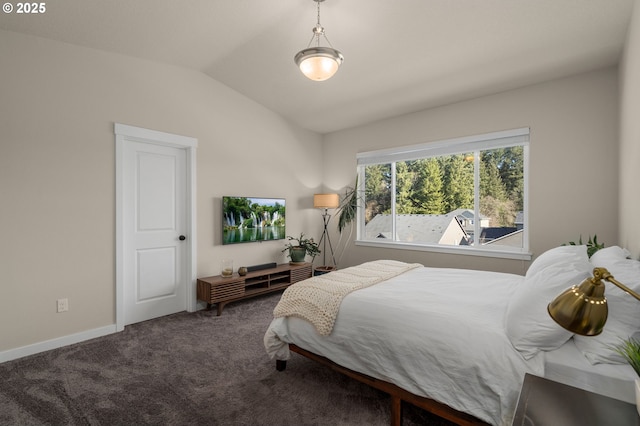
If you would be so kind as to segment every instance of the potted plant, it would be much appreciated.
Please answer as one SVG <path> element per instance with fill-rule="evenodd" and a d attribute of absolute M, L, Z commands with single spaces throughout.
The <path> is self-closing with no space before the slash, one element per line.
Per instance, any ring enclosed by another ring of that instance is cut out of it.
<path fill-rule="evenodd" d="M 623 340 L 621 344 L 612 348 L 630 364 L 638 376 L 635 380 L 635 386 L 636 404 L 639 415 L 640 413 L 640 341 L 632 338 Z"/>
<path fill-rule="evenodd" d="M 589 258 L 597 251 L 604 248 L 604 244 L 598 243 L 597 239 L 597 235 L 594 234 L 593 239 L 590 235 L 586 244 L 587 248 L 587 253 Z M 567 244 L 569 245 L 583 245 L 582 238 L 581 235 L 577 243 L 572 241 Z M 562 245 L 567 245 L 566 243 Z"/>
<path fill-rule="evenodd" d="M 354 187 L 347 187 L 337 211 L 338 219 L 338 229 L 340 236 L 337 246 L 336 244 L 338 254 L 336 263 L 339 264 L 353 233 L 353 226 L 349 226 L 356 220 L 358 205 L 360 199 L 358 185 L 358 177 L 356 176 Z M 342 241 L 344 236 L 343 231 L 347 228 L 349 228 L 349 232 L 343 245 Z"/>
<path fill-rule="evenodd" d="M 304 262 L 306 256 L 308 255 L 313 258 L 321 252 L 317 243 L 314 242 L 313 238 L 305 238 L 302 232 L 298 238 L 287 236 L 288 242 L 282 252 L 287 252 L 287 256 L 290 257 L 292 264 L 300 263 Z"/>

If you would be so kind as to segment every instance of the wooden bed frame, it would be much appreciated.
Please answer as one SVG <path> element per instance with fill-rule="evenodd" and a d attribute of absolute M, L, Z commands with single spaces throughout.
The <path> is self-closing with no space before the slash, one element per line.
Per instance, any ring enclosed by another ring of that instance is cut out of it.
<path fill-rule="evenodd" d="M 289 349 L 345 375 L 379 390 L 383 391 L 391 396 L 391 426 L 401 426 L 402 422 L 402 401 L 412 404 L 429 412 L 460 425 L 488 425 L 487 423 L 468 414 L 456 410 L 446 405 L 431 399 L 413 394 L 391 383 L 368 376 L 343 367 L 324 357 L 315 354 L 299 347 L 293 344 L 289 344 Z M 279 371 L 285 371 L 287 361 L 276 361 L 276 369 Z"/>

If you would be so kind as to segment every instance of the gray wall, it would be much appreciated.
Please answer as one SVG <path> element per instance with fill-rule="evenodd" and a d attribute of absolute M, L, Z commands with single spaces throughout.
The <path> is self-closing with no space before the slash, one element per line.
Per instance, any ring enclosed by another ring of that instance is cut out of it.
<path fill-rule="evenodd" d="M 382 121 L 360 127 L 333 133 L 325 137 L 325 185 L 332 190 L 339 190 L 353 181 L 355 174 L 355 157 L 358 152 L 408 145 L 522 127 L 530 127 L 530 221 L 530 246 L 534 256 L 552 247 L 593 234 L 610 246 L 618 242 L 618 173 L 618 75 L 616 67 L 601 70 L 509 91 Z M 470 268 L 524 273 L 529 263 L 524 261 L 444 254 L 430 252 L 350 246 L 341 265 L 348 266 L 375 258 L 389 258 L 422 263 L 429 266 Z M 599 200 L 597 208 L 593 208 L 595 199 Z"/>
<path fill-rule="evenodd" d="M 313 193 L 321 190 L 340 191 L 354 181 L 356 152 L 528 126 L 531 130 L 531 247 L 534 255 L 569 240 L 595 233 L 608 245 L 619 244 L 629 247 L 637 258 L 640 254 L 640 220 L 636 185 L 640 177 L 640 125 L 636 119 L 640 114 L 640 10 L 636 5 L 621 70 L 611 68 L 429 110 L 323 136 L 291 126 L 279 116 L 198 72 L 22 35 L 0 31 L 0 56 L 3 60 L 0 94 L 0 223 L 0 298 L 8 302 L 0 312 L 0 360 L 4 352 L 111 325 L 115 322 L 114 241 L 115 199 L 114 121 L 199 139 L 197 173 L 198 276 L 216 274 L 221 257 L 232 257 L 236 263 L 253 264 L 285 260 L 280 242 L 220 247 L 220 196 L 242 194 L 286 197 L 288 234 L 304 232 L 319 236 L 321 224 L 318 211 L 311 209 Z M 412 251 L 397 251 L 350 245 L 341 265 L 346 267 L 369 259 L 394 258 L 436 266 L 462 267 L 524 273 L 529 262 Z M 64 314 L 55 314 L 55 299 L 67 296 L 71 310 Z"/>
<path fill-rule="evenodd" d="M 0 231 L 0 300 L 6 301 L 0 312 L 0 357 L 7 350 L 115 324 L 115 152 L 114 122 L 198 138 L 197 179 L 198 276 L 218 274 L 221 257 L 231 257 L 238 266 L 285 260 L 282 241 L 228 246 L 220 246 L 220 196 L 227 195 L 282 197 L 287 199 L 287 233 L 295 235 L 303 230 L 319 236 L 321 222 L 312 206 L 312 196 L 322 185 L 321 136 L 292 126 L 279 116 L 201 73 L 9 32 L 0 32 L 0 56 L 3 62 L 0 83 Z M 69 312 L 56 314 L 56 298 L 69 299 Z"/>
<path fill-rule="evenodd" d="M 628 248 L 636 259 L 640 257 L 640 198 L 638 194 L 638 186 L 640 182 L 640 83 L 640 1 L 636 0 L 634 4 L 634 9 L 629 28 L 628 37 L 622 62 L 620 67 L 621 81 L 620 87 L 621 109 L 620 142 L 620 233 L 619 240 L 621 245 Z"/>

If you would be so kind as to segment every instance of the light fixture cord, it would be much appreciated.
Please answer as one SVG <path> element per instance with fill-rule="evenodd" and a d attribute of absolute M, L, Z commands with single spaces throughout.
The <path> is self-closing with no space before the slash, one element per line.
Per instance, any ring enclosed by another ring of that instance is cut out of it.
<path fill-rule="evenodd" d="M 332 44 L 328 39 L 320 21 L 320 2 L 324 0 L 317 1 L 319 0 L 314 0 L 317 4 L 317 25 L 313 29 L 313 35 L 308 44 L 307 48 L 309 48 L 315 37 L 317 47 L 320 47 L 320 36 L 323 36 L 330 47 L 333 48 Z"/>

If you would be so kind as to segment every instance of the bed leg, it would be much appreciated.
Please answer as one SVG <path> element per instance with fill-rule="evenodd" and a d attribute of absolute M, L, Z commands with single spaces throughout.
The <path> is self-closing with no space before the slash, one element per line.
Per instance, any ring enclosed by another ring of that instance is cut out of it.
<path fill-rule="evenodd" d="M 391 395 L 391 426 L 401 426 L 402 422 L 402 400 L 397 396 Z"/>
<path fill-rule="evenodd" d="M 287 361 L 283 360 L 276 360 L 276 370 L 279 371 L 283 371 L 286 369 Z"/>

